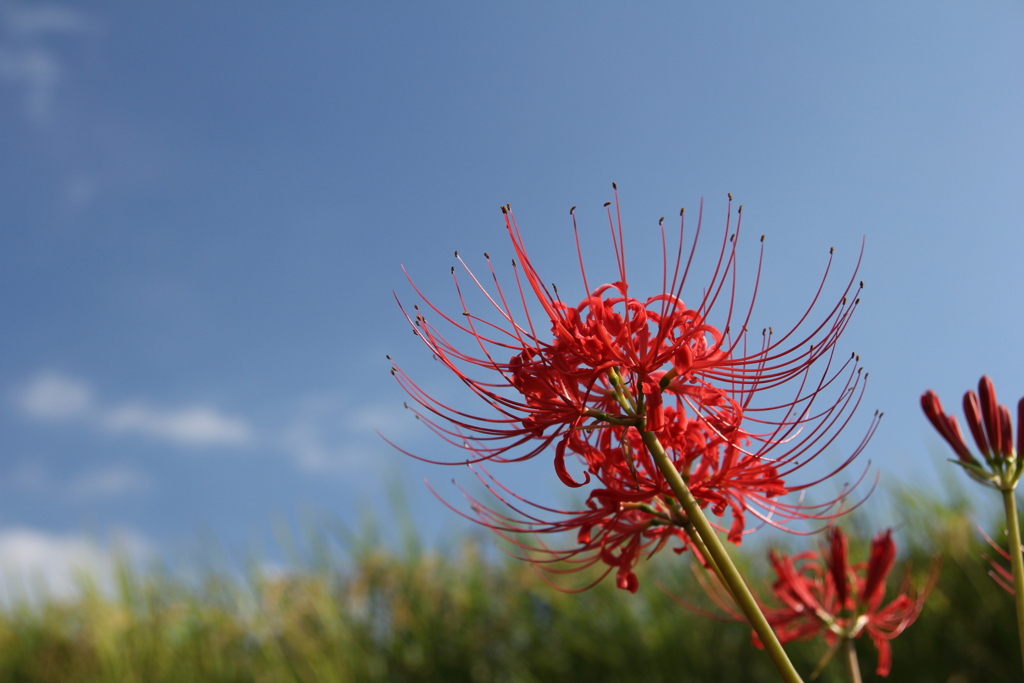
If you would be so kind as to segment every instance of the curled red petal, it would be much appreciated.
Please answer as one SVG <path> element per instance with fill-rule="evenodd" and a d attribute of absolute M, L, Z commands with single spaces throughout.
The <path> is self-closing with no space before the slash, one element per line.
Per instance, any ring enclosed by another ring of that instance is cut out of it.
<path fill-rule="evenodd" d="M 554 464 L 556 473 L 560 480 L 566 485 L 573 488 L 578 488 L 584 486 L 590 482 L 590 474 L 584 471 L 584 481 L 578 482 L 568 473 L 565 463 L 566 447 L 568 439 L 560 440 L 556 447 L 554 459 Z"/>
<path fill-rule="evenodd" d="M 828 565 L 833 581 L 839 605 L 844 608 L 849 601 L 848 553 L 847 538 L 838 527 L 831 527 L 829 534 L 829 549 L 830 553 Z"/>
<path fill-rule="evenodd" d="M 1010 457 L 1013 452 L 1013 434 L 1011 418 L 1008 408 L 1003 405 L 999 405 L 1000 435 L 1000 456 L 1004 458 Z"/>
<path fill-rule="evenodd" d="M 981 410 L 979 406 L 978 396 L 972 391 L 969 391 L 964 394 L 963 407 L 966 421 L 980 452 L 987 458 L 991 455 L 990 445 L 983 426 Z"/>
<path fill-rule="evenodd" d="M 975 459 L 967 447 L 955 418 L 945 414 L 938 396 L 933 391 L 928 390 L 921 397 L 921 406 L 926 416 L 934 427 L 953 449 L 961 461 L 967 463 L 974 463 Z"/>
<path fill-rule="evenodd" d="M 659 432 L 665 425 L 665 419 L 662 392 L 657 382 L 649 380 L 643 383 L 646 411 L 646 429 L 650 431 Z"/>
<path fill-rule="evenodd" d="M 998 450 L 1001 440 L 1001 428 L 999 416 L 999 410 L 993 383 L 988 376 L 981 376 L 978 387 L 978 394 L 982 416 L 990 448 L 994 453 Z"/>
<path fill-rule="evenodd" d="M 1017 436 L 1017 444 L 1016 453 L 1019 459 L 1020 458 L 1024 457 L 1024 397 L 1018 403 Z"/>
<path fill-rule="evenodd" d="M 864 584 L 859 597 L 862 606 L 866 606 L 867 612 L 876 610 L 884 596 L 885 586 L 885 581 L 894 563 L 896 550 L 895 545 L 891 537 L 893 531 L 889 529 L 875 537 L 872 541 L 871 548 Z"/>

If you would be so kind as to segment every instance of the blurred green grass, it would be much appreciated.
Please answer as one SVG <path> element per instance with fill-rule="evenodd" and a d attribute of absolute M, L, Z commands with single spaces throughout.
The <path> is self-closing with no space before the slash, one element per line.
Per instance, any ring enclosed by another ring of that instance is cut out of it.
<path fill-rule="evenodd" d="M 347 540 L 342 551 L 320 538 L 299 568 L 270 574 L 253 569 L 246 578 L 210 570 L 201 581 L 190 581 L 159 572 L 138 572 L 122 562 L 114 594 L 85 581 L 77 598 L 11 605 L 0 610 L 0 680 L 14 682 L 186 682 L 441 681 L 448 682 L 777 681 L 769 658 L 751 645 L 747 627 L 707 618 L 681 608 L 671 596 L 708 607 L 685 558 L 666 551 L 641 567 L 641 588 L 635 596 L 616 589 L 610 580 L 578 595 L 555 591 L 524 562 L 489 559 L 490 550 L 467 538 L 447 553 L 426 552 L 408 535 L 404 550 L 388 549 L 368 533 Z M 917 580 L 922 582 L 932 555 L 941 552 L 945 558 L 940 581 L 918 621 L 894 642 L 892 681 L 969 683 L 1021 680 L 1012 601 L 987 575 L 983 542 L 961 506 L 903 493 L 899 508 L 904 522 L 897 534 L 904 559 L 912 562 Z M 740 559 L 762 594 L 770 579 L 763 553 L 752 548 L 740 551 Z M 814 641 L 787 646 L 797 666 L 805 675 L 814 669 L 825 645 Z M 847 525 L 853 539 L 852 558 L 859 558 L 873 530 L 855 521 Z M 865 680 L 874 680 L 875 653 L 866 641 L 859 643 Z M 844 681 L 838 661 L 826 667 L 819 681 Z M 893 571 L 893 591 L 903 572 Z"/>

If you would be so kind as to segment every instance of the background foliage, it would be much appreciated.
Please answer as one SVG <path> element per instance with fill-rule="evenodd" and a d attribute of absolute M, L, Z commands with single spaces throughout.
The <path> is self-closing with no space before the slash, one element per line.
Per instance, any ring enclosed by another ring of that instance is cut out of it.
<path fill-rule="evenodd" d="M 775 681 L 769 657 L 751 647 L 748 629 L 739 624 L 710 619 L 682 608 L 677 601 L 708 607 L 685 560 L 667 552 L 641 567 L 641 589 L 635 596 L 616 589 L 610 580 L 578 595 L 553 590 L 527 563 L 491 558 L 490 546 L 467 537 L 453 552 L 423 552 L 413 536 L 407 537 L 404 550 L 388 550 L 370 528 L 359 534 L 317 532 L 300 570 L 272 573 L 253 570 L 247 578 L 211 571 L 200 581 L 189 581 L 159 572 L 140 573 L 123 566 L 113 596 L 84 581 L 81 596 L 69 601 L 22 602 L 0 612 L 0 681 L 137 681 L 141 682 L 484 681 Z M 893 681 L 999 682 L 1020 680 L 1012 601 L 987 575 L 984 541 L 962 510 L 924 497 L 902 495 L 903 524 L 896 536 L 918 582 L 923 580 L 933 554 L 943 552 L 942 576 L 918 621 L 894 642 Z M 739 554 L 764 595 L 769 577 L 762 549 L 751 546 Z M 797 667 L 807 676 L 825 651 L 822 642 L 790 645 Z M 860 558 L 872 532 L 861 520 L 850 520 L 851 559 Z M 874 649 L 862 641 L 860 652 L 866 680 L 874 680 Z M 836 661 L 824 669 L 819 681 L 845 680 Z M 818 539 L 780 539 L 795 549 Z"/>

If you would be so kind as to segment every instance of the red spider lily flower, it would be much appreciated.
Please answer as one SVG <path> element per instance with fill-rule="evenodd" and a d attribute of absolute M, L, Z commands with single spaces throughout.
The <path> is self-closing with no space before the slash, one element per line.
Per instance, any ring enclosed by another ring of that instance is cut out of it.
<path fill-rule="evenodd" d="M 765 607 L 765 614 L 782 643 L 822 636 L 831 647 L 841 639 L 854 639 L 867 634 L 878 652 L 877 675 L 887 676 L 891 669 L 892 659 L 890 641 L 899 635 L 916 620 L 937 580 L 940 564 L 936 561 L 923 587 L 916 591 L 909 581 L 909 566 L 897 596 L 884 606 L 886 580 L 895 563 L 896 547 L 889 530 L 874 536 L 868 561 L 850 566 L 848 559 L 847 538 L 839 528 L 833 527 L 828 531 L 828 544 L 817 553 L 806 552 L 791 556 L 771 550 L 769 558 L 777 577 L 772 586 L 773 595 L 782 607 Z M 730 601 L 721 591 L 705 584 L 711 597 L 734 618 L 741 619 Z M 758 638 L 753 634 L 754 643 L 760 647 Z"/>
<path fill-rule="evenodd" d="M 983 376 L 980 380 L 977 394 L 972 391 L 966 392 L 963 399 L 964 414 L 970 431 L 977 447 L 988 468 L 982 466 L 981 461 L 972 454 L 964 439 L 955 416 L 946 414 L 937 395 L 931 390 L 925 392 L 921 398 L 922 408 L 926 416 L 939 433 L 953 449 L 958 458 L 957 462 L 973 479 L 987 486 L 1000 490 L 1012 490 L 1024 472 L 1018 460 L 1018 453 L 1024 452 L 1024 430 L 1020 429 L 1024 421 L 1024 397 L 1018 402 L 1018 419 L 1017 448 L 1014 449 L 1013 428 L 1010 413 L 1007 407 L 997 402 L 994 386 L 990 378 Z"/>
<path fill-rule="evenodd" d="M 585 297 L 575 306 L 564 303 L 553 284 L 549 290 L 531 262 L 509 206 L 501 208 L 515 255 L 512 265 L 515 290 L 503 290 L 487 253 L 493 288 L 487 289 L 455 252 L 489 312 L 472 312 L 452 267 L 462 315 L 447 315 L 414 287 L 425 305 L 405 314 L 415 334 L 486 405 L 483 413 L 470 412 L 429 395 L 394 363 L 391 371 L 411 398 L 416 416 L 464 455 L 452 464 L 505 463 L 533 458 L 552 446 L 555 473 L 567 487 L 594 486 L 585 510 L 518 509 L 508 516 L 472 503 L 482 521 L 501 533 L 577 531 L 578 547 L 551 556 L 619 567 L 619 585 L 632 586 L 631 570 L 642 548 L 660 548 L 669 536 L 680 538 L 678 505 L 641 437 L 641 432 L 654 432 L 700 503 L 720 518 L 730 511 L 729 539 L 740 542 L 748 513 L 779 527 L 795 519 L 830 520 L 841 512 L 840 497 L 819 506 L 779 501 L 785 494 L 800 492 L 845 468 L 859 454 L 877 425 L 878 413 L 852 454 L 813 482 L 793 482 L 792 475 L 833 443 L 859 404 L 867 380 L 854 354 L 844 361 L 836 357 L 836 345 L 857 304 L 855 276 L 819 322 L 811 322 L 832 263 L 795 327 L 781 336 L 766 328 L 757 343 L 750 343 L 748 329 L 761 270 L 760 257 L 750 303 L 745 309 L 736 305 L 738 219 L 733 227 L 731 208 L 710 282 L 692 307 L 684 303 L 683 292 L 696 252 L 703 212 L 687 255 L 683 217 L 672 268 L 662 223 L 662 292 L 642 300 L 631 296 L 627 278 L 623 232 L 616 193 L 615 207 L 607 211 L 618 272 L 615 282 L 591 289 L 583 262 L 575 211 L 571 211 Z M 467 336 L 471 352 L 448 340 L 442 327 Z M 583 469 L 581 481 L 569 472 L 572 460 Z M 499 499 L 529 505 L 506 491 Z"/>

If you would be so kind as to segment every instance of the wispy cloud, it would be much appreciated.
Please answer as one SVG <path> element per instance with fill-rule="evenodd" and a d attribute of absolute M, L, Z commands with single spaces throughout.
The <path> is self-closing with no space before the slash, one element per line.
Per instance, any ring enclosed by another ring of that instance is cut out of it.
<path fill-rule="evenodd" d="M 53 53 L 35 46 L 17 47 L 4 43 L 0 48 L 0 80 L 24 90 L 25 112 L 31 120 L 39 122 L 47 118 L 54 93 L 62 75 L 62 68 L 57 58 Z"/>
<path fill-rule="evenodd" d="M 92 388 L 85 382 L 67 377 L 49 370 L 37 376 L 21 393 L 20 404 L 27 415 L 37 418 L 48 420 L 63 420 L 88 416 L 96 410 L 95 399 Z"/>
<path fill-rule="evenodd" d="M 320 472 L 364 469 L 374 464 L 374 453 L 360 444 L 354 443 L 338 443 L 338 439 L 329 439 L 321 425 L 305 420 L 300 420 L 286 427 L 279 444 L 293 459 L 301 469 L 311 472 Z"/>
<path fill-rule="evenodd" d="M 90 382 L 50 370 L 38 374 L 15 393 L 16 402 L 23 415 L 37 421 L 76 426 L 111 435 L 144 437 L 188 447 L 250 447 L 264 449 L 288 456 L 300 469 L 312 473 L 364 471 L 381 468 L 393 451 L 380 434 L 392 439 L 406 436 L 419 425 L 400 405 L 369 403 L 356 405 L 342 392 L 315 394 L 302 400 L 277 428 L 272 427 L 257 431 L 246 417 L 228 414 L 211 405 L 190 405 L 168 408 L 135 401 L 116 402 L 103 399 Z M 81 496 L 90 491 L 129 492 L 140 488 L 142 477 L 122 472 L 109 474 L 76 488 Z"/>
<path fill-rule="evenodd" d="M 150 478 L 130 465 L 122 463 L 91 468 L 65 477 L 56 475 L 38 462 L 24 462 L 3 475 L 2 480 L 6 486 L 42 497 L 69 499 L 77 501 L 103 500 L 141 494 L 152 489 L 153 483 Z"/>
<path fill-rule="evenodd" d="M 49 118 L 54 97 L 67 72 L 66 64 L 52 43 L 52 37 L 81 34 L 96 31 L 97 23 L 78 10 L 56 5 L 38 4 L 0 3 L 0 81 L 22 92 L 27 118 L 36 123 L 43 123 Z"/>
<path fill-rule="evenodd" d="M 54 534 L 27 528 L 7 528 L 0 531 L 0 601 L 9 605 L 17 600 L 37 601 L 45 597 L 58 598 L 69 598 L 77 594 L 84 579 L 105 590 L 113 589 L 118 558 L 138 562 L 153 556 L 154 546 L 142 536 L 131 532 L 120 534 L 113 543 L 105 547 L 92 539 L 76 534 Z"/>
<path fill-rule="evenodd" d="M 49 4 L 11 4 L 4 5 L 3 14 L 6 25 L 12 33 L 34 36 L 49 34 L 72 34 L 89 32 L 97 29 L 94 21 L 79 11 L 68 7 Z"/>
<path fill-rule="evenodd" d="M 346 420 L 348 427 L 354 431 L 368 433 L 384 433 L 393 437 L 406 434 L 417 424 L 409 412 L 397 405 L 370 404 L 361 406 L 349 412 Z"/>
<path fill-rule="evenodd" d="M 279 437 L 279 447 L 289 454 L 301 469 L 312 472 L 367 470 L 379 468 L 387 459 L 390 448 L 378 435 L 377 431 L 386 432 L 392 436 L 406 432 L 410 425 L 409 415 L 399 407 L 370 403 L 354 407 L 344 396 L 335 394 L 322 394 L 305 398 Z"/>
<path fill-rule="evenodd" d="M 215 407 L 206 405 L 196 405 L 170 409 L 160 409 L 135 401 L 109 405 L 98 400 L 92 386 L 87 382 L 51 371 L 38 374 L 20 393 L 19 402 L 24 414 L 32 418 L 54 422 L 75 422 L 93 429 L 114 434 L 134 434 L 187 446 L 242 446 L 254 441 L 254 431 L 245 419 L 225 414 Z"/>
<path fill-rule="evenodd" d="M 137 404 L 128 404 L 107 410 L 101 422 L 107 430 L 117 433 L 135 433 L 166 440 L 190 446 L 215 445 L 237 446 L 246 444 L 251 440 L 252 434 L 249 425 L 240 418 L 227 416 L 210 407 L 193 407 L 179 410 L 161 411 Z"/>

